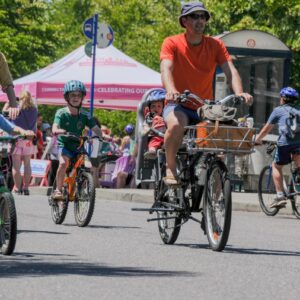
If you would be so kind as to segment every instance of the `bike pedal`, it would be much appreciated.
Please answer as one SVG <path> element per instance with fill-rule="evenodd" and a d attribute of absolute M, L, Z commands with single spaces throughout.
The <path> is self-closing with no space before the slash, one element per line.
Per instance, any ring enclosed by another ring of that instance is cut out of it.
<path fill-rule="evenodd" d="M 205 236 L 206 234 L 206 232 L 205 223 L 202 219 L 201 224 L 200 226 L 204 233 Z"/>

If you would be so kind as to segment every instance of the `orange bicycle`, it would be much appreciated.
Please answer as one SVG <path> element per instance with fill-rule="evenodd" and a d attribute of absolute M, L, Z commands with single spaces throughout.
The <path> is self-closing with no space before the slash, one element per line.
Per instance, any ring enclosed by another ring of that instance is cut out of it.
<path fill-rule="evenodd" d="M 63 223 L 67 213 L 69 202 L 74 202 L 74 214 L 76 223 L 80 228 L 88 225 L 93 215 L 95 203 L 95 185 L 90 168 L 85 166 L 85 160 L 88 159 L 88 154 L 85 146 L 86 142 L 92 138 L 100 138 L 98 137 L 92 137 L 82 136 L 78 137 L 74 135 L 69 134 L 65 135 L 61 135 L 68 138 L 79 141 L 78 154 L 75 158 L 70 160 L 70 163 L 66 171 L 66 175 L 64 180 L 63 191 L 64 199 L 61 201 L 54 200 L 52 197 L 52 190 L 56 190 L 56 180 L 54 181 L 53 186 L 48 192 L 49 198 L 48 197 L 52 218 L 55 224 L 61 224 Z"/>

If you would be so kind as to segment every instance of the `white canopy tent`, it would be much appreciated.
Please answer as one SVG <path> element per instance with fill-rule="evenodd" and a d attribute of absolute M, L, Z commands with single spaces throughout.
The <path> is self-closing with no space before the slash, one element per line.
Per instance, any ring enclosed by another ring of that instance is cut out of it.
<path fill-rule="evenodd" d="M 149 89 L 157 87 L 161 87 L 161 79 L 159 73 L 134 60 L 111 45 L 110 47 L 103 49 L 97 49 L 96 57 L 95 70 L 94 103 L 94 108 L 102 108 L 120 110 L 136 110 L 139 103 L 144 93 Z M 63 87 L 66 82 L 73 79 L 79 80 L 85 83 L 88 92 L 83 106 L 89 106 L 91 80 L 92 74 L 92 59 L 85 54 L 84 46 L 82 46 L 54 63 L 38 71 L 14 81 L 17 96 L 24 90 L 28 90 L 36 100 L 38 104 L 57 105 L 66 105 L 63 96 Z M 0 92 L 0 101 L 6 100 L 6 95 Z"/>

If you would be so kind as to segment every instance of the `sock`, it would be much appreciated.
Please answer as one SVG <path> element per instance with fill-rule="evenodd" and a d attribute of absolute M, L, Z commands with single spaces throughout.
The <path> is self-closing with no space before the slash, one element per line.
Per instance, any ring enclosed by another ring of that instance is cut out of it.
<path fill-rule="evenodd" d="M 278 192 L 276 193 L 278 198 L 279 197 L 280 197 L 284 196 L 284 193 L 282 192 Z"/>

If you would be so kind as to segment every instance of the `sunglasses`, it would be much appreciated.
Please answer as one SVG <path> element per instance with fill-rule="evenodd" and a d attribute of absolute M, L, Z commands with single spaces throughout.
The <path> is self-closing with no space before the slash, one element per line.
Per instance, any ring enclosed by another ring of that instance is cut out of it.
<path fill-rule="evenodd" d="M 198 19 L 206 20 L 207 18 L 206 14 L 205 13 L 201 14 L 191 13 L 193 14 L 190 14 L 187 16 L 194 20 L 200 20 Z"/>

